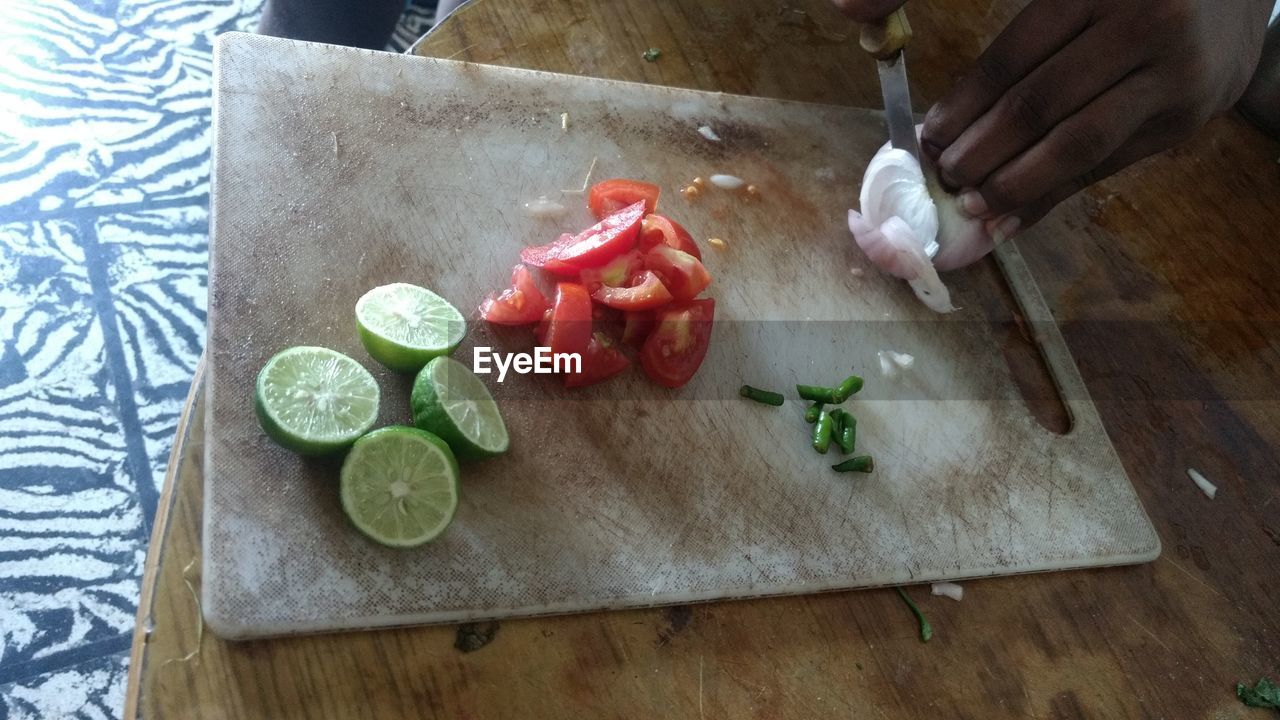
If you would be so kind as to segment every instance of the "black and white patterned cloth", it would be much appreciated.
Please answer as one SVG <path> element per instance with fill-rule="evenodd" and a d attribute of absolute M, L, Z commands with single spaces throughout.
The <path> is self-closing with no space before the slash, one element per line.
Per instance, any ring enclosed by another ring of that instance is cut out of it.
<path fill-rule="evenodd" d="M 120 717 L 142 567 L 177 419 L 204 343 L 212 40 L 220 31 L 253 30 L 262 0 L 0 0 L 0 720 Z M 431 11 L 411 5 L 389 48 L 401 51 L 431 26 Z"/>

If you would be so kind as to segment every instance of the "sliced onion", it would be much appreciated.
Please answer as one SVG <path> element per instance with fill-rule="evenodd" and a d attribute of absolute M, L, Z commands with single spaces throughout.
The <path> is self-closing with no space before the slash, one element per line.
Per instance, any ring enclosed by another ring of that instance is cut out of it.
<path fill-rule="evenodd" d="M 949 292 L 926 255 L 921 244 L 906 221 L 897 216 L 891 217 L 877 228 L 864 216 L 856 211 L 849 210 L 848 223 L 857 243 L 871 261 L 885 272 L 908 281 L 918 298 L 937 313 L 948 313 L 954 311 Z"/>
<path fill-rule="evenodd" d="M 707 140 L 720 143 L 721 139 L 710 126 L 706 125 L 698 127 L 698 132 Z"/>
<path fill-rule="evenodd" d="M 746 185 L 745 181 L 737 176 L 722 174 L 715 174 L 710 176 L 709 181 L 714 185 L 719 188 L 727 190 L 736 190 L 740 189 Z"/>
<path fill-rule="evenodd" d="M 963 598 L 964 590 L 959 584 L 948 582 L 932 583 L 931 588 L 932 595 L 948 597 L 956 601 L 961 601 Z"/>
<path fill-rule="evenodd" d="M 1189 477 L 1210 499 L 1214 499 L 1218 488 L 1212 483 L 1202 474 L 1197 470 L 1189 467 L 1186 471 Z"/>

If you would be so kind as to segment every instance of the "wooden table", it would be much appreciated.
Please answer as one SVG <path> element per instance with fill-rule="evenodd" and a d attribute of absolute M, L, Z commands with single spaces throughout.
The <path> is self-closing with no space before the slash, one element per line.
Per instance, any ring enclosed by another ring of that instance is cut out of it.
<path fill-rule="evenodd" d="M 1280 147 L 1248 124 L 1230 116 L 1213 122 L 1188 145 L 1095 187 L 1066 205 L 1023 240 L 1024 252 L 1060 322 L 1120 455 L 1165 544 L 1164 557 L 1148 566 L 972 581 L 962 604 L 917 593 L 937 632 L 931 643 L 920 643 L 914 622 L 893 591 L 883 590 L 503 622 L 489 643 L 471 651 L 493 627 L 435 627 L 237 643 L 201 635 L 198 606 L 201 511 L 201 371 L 180 426 L 146 567 L 125 714 L 157 718 L 468 718 L 1167 717 L 1267 717 L 1238 704 L 1233 683 L 1280 671 L 1280 357 L 1280 261 L 1275 240 L 1280 236 Z M 480 0 L 464 8 L 418 45 L 421 54 L 604 77 L 827 103 L 874 106 L 880 99 L 874 70 L 856 47 L 856 30 L 820 0 L 666 0 L 545 0 Z M 912 75 L 919 110 L 924 110 L 1023 3 L 916 0 Z M 1187 466 L 1198 467 L 1221 487 L 1211 502 L 1185 476 Z M 651 45 L 663 51 L 657 63 L 640 59 Z"/>

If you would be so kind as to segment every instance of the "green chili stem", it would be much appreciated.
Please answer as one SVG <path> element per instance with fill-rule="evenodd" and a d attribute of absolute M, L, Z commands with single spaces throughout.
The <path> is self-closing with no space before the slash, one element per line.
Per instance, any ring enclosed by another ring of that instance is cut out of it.
<path fill-rule="evenodd" d="M 933 631 L 930 624 L 921 611 L 906 593 L 902 587 L 896 587 L 898 593 L 906 603 L 918 620 L 920 629 L 921 642 L 927 642 L 933 637 Z"/>
<path fill-rule="evenodd" d="M 838 404 L 846 401 L 847 399 L 861 390 L 864 382 L 862 378 L 856 375 L 851 375 L 844 380 L 834 390 L 834 402 Z"/>
<path fill-rule="evenodd" d="M 747 385 L 743 385 L 740 389 L 741 396 L 760 403 L 777 407 L 784 405 L 784 398 L 781 394 L 774 392 L 760 389 Z"/>
<path fill-rule="evenodd" d="M 832 428 L 833 422 L 830 414 L 824 410 L 820 412 L 819 417 L 815 424 L 812 436 L 812 446 L 819 454 L 827 454 L 831 442 Z"/>
<path fill-rule="evenodd" d="M 872 456 L 858 456 L 832 466 L 832 469 L 838 472 L 854 472 L 871 473 L 874 469 L 874 462 Z"/>
<path fill-rule="evenodd" d="M 805 421 L 810 424 L 816 423 L 823 408 L 823 403 L 819 402 L 815 402 L 806 410 L 805 417 Z"/>
<path fill-rule="evenodd" d="M 838 404 L 835 395 L 836 391 L 834 388 L 811 385 L 796 385 L 798 395 L 803 399 L 821 403 L 834 404 Z"/>

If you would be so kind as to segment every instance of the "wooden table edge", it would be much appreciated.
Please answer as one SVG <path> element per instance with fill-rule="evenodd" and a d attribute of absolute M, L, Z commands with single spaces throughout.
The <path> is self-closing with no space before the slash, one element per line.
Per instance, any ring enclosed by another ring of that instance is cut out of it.
<path fill-rule="evenodd" d="M 142 673 L 157 578 L 171 511 L 177 496 L 178 474 L 182 466 L 182 457 L 189 439 L 192 413 L 203 390 L 206 364 L 206 357 L 203 352 L 193 372 L 193 379 L 178 421 L 161 493 L 158 502 L 140 586 L 140 595 L 131 644 L 124 702 L 123 717 L 127 720 L 138 717 Z"/>

